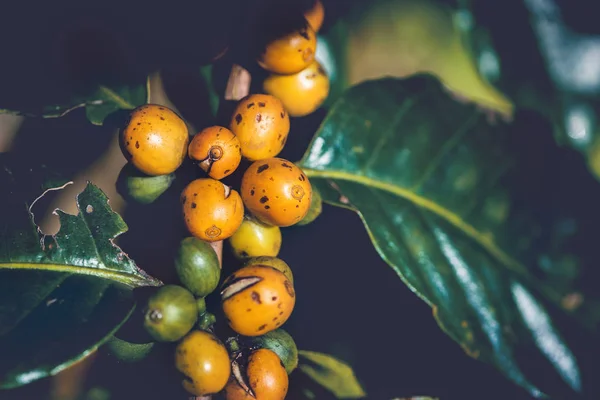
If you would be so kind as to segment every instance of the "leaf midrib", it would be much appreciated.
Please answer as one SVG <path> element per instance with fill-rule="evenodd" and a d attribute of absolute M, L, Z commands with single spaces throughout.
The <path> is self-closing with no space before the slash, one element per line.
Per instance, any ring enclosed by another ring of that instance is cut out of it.
<path fill-rule="evenodd" d="M 524 277 L 528 282 L 532 279 L 525 266 L 502 250 L 489 236 L 485 235 L 458 215 L 428 198 L 419 195 L 407 189 L 386 182 L 362 175 L 351 174 L 345 171 L 331 170 L 319 170 L 303 167 L 303 170 L 309 178 L 316 178 L 340 180 L 352 182 L 384 191 L 405 199 L 416 205 L 429 211 L 442 218 L 458 229 L 485 249 L 502 264 L 518 275 Z M 559 294 L 549 288 L 544 287 L 543 293 L 550 299 L 555 302 L 560 303 L 561 298 Z"/>
<path fill-rule="evenodd" d="M 134 109 L 135 105 L 132 104 L 126 100 L 121 96 L 111 89 L 105 86 L 101 85 L 100 85 L 98 89 L 120 107 L 118 108 L 127 109 Z"/>
<path fill-rule="evenodd" d="M 6 269 L 9 270 L 21 270 L 32 269 L 42 271 L 49 271 L 92 276 L 106 279 L 121 283 L 131 287 L 136 287 L 152 285 L 154 283 L 142 277 L 131 274 L 108 269 L 92 268 L 83 266 L 79 266 L 67 264 L 45 263 L 8 262 L 0 262 L 0 270 Z"/>

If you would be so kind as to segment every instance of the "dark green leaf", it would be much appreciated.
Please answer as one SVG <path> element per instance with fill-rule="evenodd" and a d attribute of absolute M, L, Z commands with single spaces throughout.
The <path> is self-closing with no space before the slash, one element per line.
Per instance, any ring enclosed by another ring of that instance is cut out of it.
<path fill-rule="evenodd" d="M 351 367 L 339 360 L 329 355 L 312 351 L 300 350 L 298 369 L 334 394 L 336 398 L 346 399 L 365 398 L 366 394 L 357 379 Z"/>
<path fill-rule="evenodd" d="M 102 125 L 107 117 L 116 111 L 133 109 L 148 102 L 149 94 L 149 90 L 148 81 L 146 84 L 142 84 L 127 86 L 111 87 L 100 85 L 92 92 L 83 96 L 81 95 L 74 96 L 70 102 L 56 105 L 45 106 L 39 111 L 29 111 L 0 109 L 0 113 L 8 113 L 32 117 L 55 118 L 64 116 L 74 110 L 81 108 L 85 108 L 86 116 L 91 123 L 97 125 Z"/>
<path fill-rule="evenodd" d="M 531 2 L 520 0 L 497 1 L 493 0 L 459 0 L 456 18 L 459 27 L 475 59 L 480 72 L 486 79 L 506 93 L 517 106 L 539 111 L 554 124 L 555 137 L 559 143 L 567 145 L 579 151 L 587 158 L 591 170 L 600 180 L 600 70 L 595 56 L 600 48 L 600 34 L 583 28 L 588 12 L 583 2 L 549 0 L 542 2 Z M 573 15 L 578 15 L 576 19 L 568 18 Z"/>
<path fill-rule="evenodd" d="M 127 227 L 119 215 L 112 211 L 103 192 L 91 183 L 77 196 L 78 215 L 69 215 L 57 209 L 61 230 L 54 236 L 44 236 L 36 226 L 30 208 L 33 204 L 30 198 L 27 205 L 20 197 L 24 193 L 17 184 L 24 185 L 17 175 L 14 187 L 8 184 L 13 181 L 14 171 L 5 166 L 5 190 L 2 197 L 3 203 L 0 242 L 0 388 L 16 387 L 47 376 L 53 375 L 82 359 L 111 337 L 132 312 L 134 304 L 131 288 L 142 286 L 159 286 L 160 282 L 144 273 L 114 242 L 115 238 L 126 231 Z"/>
<path fill-rule="evenodd" d="M 126 231 L 127 227 L 123 219 L 110 208 L 106 195 L 92 183 L 88 183 L 84 191 L 77 196 L 78 215 L 67 214 L 60 210 L 56 210 L 61 226 L 60 231 L 51 237 L 41 235 L 33 222 L 34 215 L 29 211 L 29 232 L 4 230 L 2 237 L 0 251 L 0 270 L 38 270 L 62 272 L 72 274 L 89 275 L 115 281 L 133 287 L 156 285 L 160 283 L 146 274 L 114 243 L 114 239 Z M 13 228 L 9 225 L 5 228 Z"/>
<path fill-rule="evenodd" d="M 137 362 L 143 360 L 153 350 L 155 342 L 143 343 L 132 343 L 121 339 L 115 336 L 112 336 L 105 345 L 105 347 L 109 354 L 121 361 L 128 362 Z"/>
<path fill-rule="evenodd" d="M 105 388 L 99 387 L 93 387 L 81 396 L 80 400 L 109 400 L 111 399 L 111 395 L 109 390 Z"/>
<path fill-rule="evenodd" d="M 213 81 L 213 74 L 214 64 L 209 64 L 200 68 L 200 72 L 205 82 L 207 87 L 210 105 L 211 112 L 213 116 L 216 116 L 219 108 L 220 100 L 220 96 L 217 92 L 214 86 Z"/>
<path fill-rule="evenodd" d="M 317 45 L 316 58 L 326 71 L 330 84 L 329 94 L 323 105 L 325 107 L 329 107 L 343 92 L 348 86 L 347 68 L 345 66 L 344 62 L 346 55 L 345 49 L 346 49 L 349 24 L 345 19 L 340 20 L 325 34 L 317 36 Z"/>
<path fill-rule="evenodd" d="M 567 288 L 553 284 L 550 276 L 561 271 L 558 263 L 547 266 L 542 260 L 548 251 L 564 251 L 563 244 L 549 238 L 553 222 L 550 207 L 554 204 L 542 190 L 545 184 L 554 192 L 558 189 L 548 168 L 558 162 L 550 148 L 535 140 L 530 148 L 518 144 L 521 139 L 537 140 L 539 126 L 526 125 L 527 130 L 509 129 L 503 125 L 489 126 L 484 115 L 474 107 L 453 102 L 433 77 L 421 76 L 403 80 L 387 79 L 363 83 L 348 90 L 332 107 L 300 164 L 326 202 L 356 210 L 361 217 L 380 255 L 415 293 L 432 306 L 440 326 L 472 356 L 492 363 L 511 379 L 535 396 L 543 395 L 527 374 L 527 357 L 549 366 L 545 370 L 563 379 L 540 382 L 553 390 L 580 393 L 582 386 L 581 364 L 565 340 L 565 327 L 578 326 L 580 338 L 589 338 L 588 327 L 598 323 L 597 297 L 593 293 L 567 318 L 568 310 L 562 309 L 561 300 L 576 287 L 571 279 Z M 538 355 L 528 357 L 532 348 Z M 571 318 L 583 323 L 585 327 L 576 324 Z M 536 150 L 541 157 L 531 157 Z"/>

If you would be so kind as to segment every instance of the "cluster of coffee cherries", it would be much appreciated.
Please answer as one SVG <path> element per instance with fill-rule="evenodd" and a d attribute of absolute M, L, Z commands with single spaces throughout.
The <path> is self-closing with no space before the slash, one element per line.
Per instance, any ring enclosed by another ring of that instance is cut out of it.
<path fill-rule="evenodd" d="M 142 174 L 127 181 L 130 196 L 142 203 L 152 202 L 168 187 L 176 171 L 187 158 L 199 167 L 199 177 L 189 182 L 180 195 L 183 222 L 190 235 L 180 242 L 174 264 L 179 283 L 163 285 L 150 297 L 144 310 L 144 328 L 156 341 L 176 343 L 175 366 L 185 377 L 182 384 L 189 393 L 200 397 L 221 393 L 228 399 L 284 399 L 288 390 L 289 374 L 297 366 L 298 352 L 293 339 L 281 326 L 288 320 L 295 306 L 296 296 L 292 271 L 287 263 L 278 258 L 282 237 L 280 228 L 309 223 L 320 214 L 321 199 L 302 170 L 291 161 L 278 157 L 285 145 L 290 128 L 290 117 L 307 115 L 317 109 L 329 94 L 328 77 L 314 57 L 316 49 L 316 33 L 323 20 L 323 5 L 317 0 L 314 7 L 305 14 L 306 24 L 294 31 L 269 42 L 257 63 L 271 73 L 263 82 L 264 93 L 249 94 L 237 103 L 227 126 L 208 126 L 190 138 L 186 124 L 176 112 L 162 105 L 146 104 L 133 110 L 121 132 L 121 145 L 130 167 Z M 221 282 L 221 264 L 211 243 L 225 240 L 242 265 Z M 232 335 L 223 341 L 215 333 L 216 315 L 208 311 L 205 298 L 218 289 L 221 307 L 220 312 Z M 239 191 L 221 182 L 245 165 Z M 147 190 L 147 180 L 157 181 L 156 190 Z"/>
<path fill-rule="evenodd" d="M 257 61 L 260 66 L 271 73 L 263 82 L 263 91 L 280 99 L 291 117 L 299 117 L 307 115 L 315 111 L 326 99 L 329 93 L 330 86 L 329 79 L 323 67 L 315 58 L 317 47 L 317 34 L 324 20 L 324 9 L 321 1 L 317 0 L 312 7 L 304 15 L 297 28 L 286 34 L 278 36 L 267 44 Z"/>

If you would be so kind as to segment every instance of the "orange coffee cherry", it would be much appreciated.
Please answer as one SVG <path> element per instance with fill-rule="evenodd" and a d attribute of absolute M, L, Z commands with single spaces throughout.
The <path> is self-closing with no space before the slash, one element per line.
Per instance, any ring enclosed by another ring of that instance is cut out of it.
<path fill-rule="evenodd" d="M 233 235 L 242 223 L 244 214 L 244 207 L 240 195 L 219 181 L 209 178 L 203 178 L 192 181 L 182 192 L 181 199 L 185 223 L 190 233 L 199 239 L 211 242 L 225 239 Z"/>
<path fill-rule="evenodd" d="M 188 153 L 190 158 L 198 163 L 201 169 L 205 171 L 211 178 L 217 179 L 221 179 L 229 175 L 235 171 L 241 160 L 241 148 L 239 140 L 230 130 L 224 127 L 216 126 L 211 126 L 196 134 L 191 141 L 188 148 Z"/>
<path fill-rule="evenodd" d="M 259 265 L 269 266 L 278 270 L 284 274 L 288 278 L 293 285 L 294 281 L 292 271 L 290 267 L 286 262 L 279 258 L 270 256 L 259 256 L 248 259 L 244 262 L 243 266 Z"/>
<path fill-rule="evenodd" d="M 274 40 L 267 44 L 263 52 L 257 61 L 261 67 L 271 72 L 281 74 L 294 74 L 306 68 L 314 59 L 316 48 L 316 33 L 305 19 L 304 26 Z"/>
<path fill-rule="evenodd" d="M 302 220 L 309 210 L 311 202 L 312 190 L 309 180 L 299 167 L 283 158 L 270 158 L 265 160 L 257 161 L 250 165 L 242 177 L 241 196 L 246 207 L 252 214 L 265 223 L 282 227 L 290 226 Z"/>
<path fill-rule="evenodd" d="M 326 99 L 329 93 L 330 86 L 328 76 L 320 64 L 315 59 L 308 67 L 296 74 L 290 75 L 281 75 L 273 74 L 264 80 L 263 87 L 266 92 L 278 98 L 283 104 L 291 117 L 299 117 L 307 115 L 315 111 Z"/>
<path fill-rule="evenodd" d="M 289 117 L 280 100 L 273 96 L 265 94 L 253 94 L 241 100 L 234 111 L 230 125 L 230 129 L 238 138 L 240 142 L 242 155 L 249 160 L 253 161 L 276 156 L 283 148 L 286 142 L 290 127 Z"/>
<path fill-rule="evenodd" d="M 250 394 L 250 390 L 247 383 L 241 383 L 232 376 L 229 380 L 225 388 L 225 400 L 258 400 L 258 398 Z M 245 387 L 241 386 L 245 384 Z"/>
<path fill-rule="evenodd" d="M 259 349 L 254 351 L 249 355 L 244 374 L 235 361 L 232 364 L 233 374 L 225 389 L 226 400 L 243 400 L 247 399 L 266 400 L 283 400 L 288 392 L 289 382 L 289 377 L 279 357 L 272 351 L 268 349 Z"/>
<path fill-rule="evenodd" d="M 307 20 L 315 32 L 319 31 L 323 23 L 324 19 L 324 7 L 321 0 L 316 0 L 312 8 L 306 11 L 304 15 Z"/>
<path fill-rule="evenodd" d="M 229 276 L 225 281 L 221 293 L 223 311 L 230 327 L 239 334 L 246 336 L 256 336 L 265 334 L 279 327 L 286 322 L 293 310 L 295 303 L 295 293 L 293 285 L 283 273 L 271 267 L 260 265 L 243 267 Z"/>
<path fill-rule="evenodd" d="M 197 396 L 204 396 L 210 394 L 214 394 L 222 390 L 227 383 L 230 376 L 230 361 L 228 353 L 225 347 L 217 337 L 210 333 L 200 330 L 196 330 L 186 335 L 177 346 L 175 360 L 176 368 L 187 377 L 182 383 L 185 389 L 190 393 Z"/>
<path fill-rule="evenodd" d="M 147 104 L 134 109 L 127 124 L 121 132 L 121 144 L 125 156 L 137 169 L 146 174 L 154 176 L 170 174 L 176 170 L 182 163 L 186 155 L 189 138 L 187 126 L 181 117 L 167 107 L 153 104 Z"/>

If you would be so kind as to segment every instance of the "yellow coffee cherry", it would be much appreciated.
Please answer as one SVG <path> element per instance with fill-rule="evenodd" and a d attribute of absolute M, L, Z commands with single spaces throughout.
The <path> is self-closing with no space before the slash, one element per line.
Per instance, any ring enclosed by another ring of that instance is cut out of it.
<path fill-rule="evenodd" d="M 329 93 L 330 85 L 327 74 L 318 61 L 314 61 L 300 72 L 290 75 L 283 75 L 273 74 L 266 78 L 263 84 L 263 89 L 268 93 L 278 98 L 283 104 L 291 117 L 299 117 L 307 115 L 313 112 L 324 103 Z"/>
<path fill-rule="evenodd" d="M 187 378 L 182 381 L 183 386 L 188 392 L 197 396 L 204 396 L 210 394 L 215 394 L 222 390 L 228 382 L 230 375 L 230 361 L 228 353 L 225 347 L 217 337 L 210 333 L 204 331 L 196 330 L 188 334 L 177 346 L 175 361 L 177 370 L 184 374 Z"/>
<path fill-rule="evenodd" d="M 279 227 L 267 225 L 259 221 L 252 217 L 247 216 L 238 229 L 229 239 L 229 241 L 235 256 L 241 259 L 250 257 L 265 256 L 270 256 L 274 257 L 278 255 L 281 246 L 282 240 L 281 232 Z"/>

